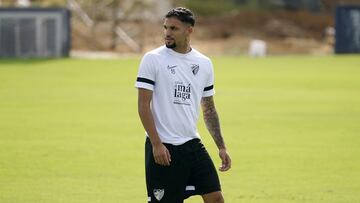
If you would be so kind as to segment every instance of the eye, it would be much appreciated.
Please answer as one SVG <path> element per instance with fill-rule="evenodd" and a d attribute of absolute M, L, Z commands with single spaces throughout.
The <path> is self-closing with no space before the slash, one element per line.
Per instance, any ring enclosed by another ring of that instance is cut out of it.
<path fill-rule="evenodd" d="M 165 25 L 162 27 L 166 30 L 169 29 L 173 31 L 179 30 L 178 29 L 178 27 L 174 26 L 169 26 L 169 27 Z"/>

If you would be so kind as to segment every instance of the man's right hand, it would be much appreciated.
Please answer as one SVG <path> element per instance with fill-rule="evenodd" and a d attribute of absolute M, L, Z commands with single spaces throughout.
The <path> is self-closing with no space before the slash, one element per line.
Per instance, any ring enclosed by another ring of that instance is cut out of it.
<path fill-rule="evenodd" d="M 169 166 L 171 161 L 171 156 L 169 151 L 164 144 L 161 143 L 159 144 L 151 146 L 153 147 L 153 154 L 155 162 L 156 163 L 163 166 Z"/>

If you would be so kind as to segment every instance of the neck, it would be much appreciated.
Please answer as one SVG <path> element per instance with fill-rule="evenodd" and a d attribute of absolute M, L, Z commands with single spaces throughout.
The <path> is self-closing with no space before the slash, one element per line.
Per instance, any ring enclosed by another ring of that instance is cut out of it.
<path fill-rule="evenodd" d="M 192 48 L 191 47 L 189 43 L 187 43 L 183 46 L 178 46 L 172 49 L 175 51 L 179 53 L 185 54 L 191 51 Z"/>

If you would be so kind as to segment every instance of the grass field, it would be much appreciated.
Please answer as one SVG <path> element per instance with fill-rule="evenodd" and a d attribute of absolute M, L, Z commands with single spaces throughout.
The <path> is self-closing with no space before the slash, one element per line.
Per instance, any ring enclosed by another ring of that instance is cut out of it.
<path fill-rule="evenodd" d="M 139 59 L 99 60 L 84 60 L 67 59 L 63 60 L 0 60 L 0 203 L 139 203 L 146 202 L 143 153 L 144 133 L 137 115 L 137 92 L 134 86 Z M 316 57 L 298 56 L 294 57 L 273 57 L 262 59 L 238 58 L 232 57 L 214 58 L 216 77 L 216 102 L 222 125 L 223 133 L 233 160 L 233 167 L 230 172 L 220 174 L 227 203 L 280 203 L 284 202 L 345 203 L 360 203 L 360 56 L 342 56 Z M 214 143 L 206 131 L 202 120 L 199 121 L 199 131 L 216 164 L 220 163 Z M 200 197 L 192 197 L 186 203 L 202 202 Z"/>

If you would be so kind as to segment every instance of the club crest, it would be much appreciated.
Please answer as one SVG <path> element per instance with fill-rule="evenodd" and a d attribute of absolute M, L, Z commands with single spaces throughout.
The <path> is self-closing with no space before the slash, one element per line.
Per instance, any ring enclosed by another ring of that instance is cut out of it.
<path fill-rule="evenodd" d="M 164 189 L 154 189 L 153 192 L 155 197 L 159 202 L 163 197 L 165 192 Z"/>
<path fill-rule="evenodd" d="M 196 75 L 198 73 L 199 69 L 199 65 L 197 64 L 191 64 L 191 68 L 194 75 Z"/>

